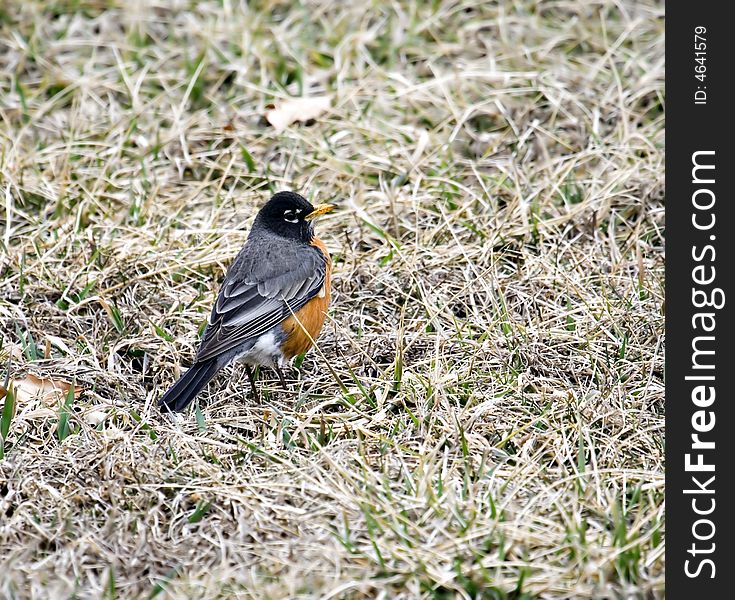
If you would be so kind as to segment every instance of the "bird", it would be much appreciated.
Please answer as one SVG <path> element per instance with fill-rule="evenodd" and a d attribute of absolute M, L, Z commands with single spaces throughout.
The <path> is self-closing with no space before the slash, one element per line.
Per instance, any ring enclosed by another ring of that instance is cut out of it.
<path fill-rule="evenodd" d="M 162 411 L 182 412 L 221 369 L 236 360 L 244 362 L 254 397 L 258 398 L 252 367 L 265 366 L 275 370 L 283 387 L 287 388 L 282 369 L 295 357 L 306 352 L 314 343 L 322 328 L 330 300 L 331 258 L 326 246 L 314 233 L 314 219 L 335 209 L 333 204 L 312 204 L 299 194 L 291 191 L 280 191 L 272 196 L 257 213 L 246 242 L 230 266 L 217 296 L 192 365 L 158 401 Z"/>

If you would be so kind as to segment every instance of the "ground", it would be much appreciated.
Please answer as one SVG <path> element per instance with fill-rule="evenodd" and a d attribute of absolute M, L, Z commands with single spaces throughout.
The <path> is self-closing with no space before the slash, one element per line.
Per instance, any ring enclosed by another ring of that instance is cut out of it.
<path fill-rule="evenodd" d="M 664 520 L 663 336 L 664 318 L 664 28 L 662 2 L 412 0 L 388 2 L 5 0 L 0 8 L 0 374 L 3 409 L 0 418 L 0 595 L 12 598 L 485 598 L 663 598 Z M 296 189 L 314 202 L 336 202 L 340 207 L 316 225 L 334 259 L 333 302 L 317 348 L 298 361 L 286 393 L 267 369 L 260 373 L 261 400 L 252 398 L 243 366 L 225 368 L 189 412 L 174 420 L 160 414 L 155 402 L 190 362 L 225 269 L 243 244 L 256 211 L 274 190 Z M 312 98 L 289 116 L 289 98 Z"/>

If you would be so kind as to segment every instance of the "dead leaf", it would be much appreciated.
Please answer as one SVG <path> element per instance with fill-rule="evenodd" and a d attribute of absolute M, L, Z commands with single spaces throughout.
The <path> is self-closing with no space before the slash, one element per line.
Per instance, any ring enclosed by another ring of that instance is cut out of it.
<path fill-rule="evenodd" d="M 72 384 L 62 380 L 56 380 L 49 378 L 41 378 L 29 373 L 23 379 L 11 379 L 9 385 L 15 390 L 16 403 L 21 403 L 40 398 L 47 406 L 56 407 L 60 401 L 64 401 Z M 78 398 L 83 390 L 81 386 L 76 386 L 74 390 L 74 397 Z"/>
<path fill-rule="evenodd" d="M 285 130 L 288 126 L 297 121 L 304 122 L 316 118 L 329 109 L 331 105 L 331 97 L 327 96 L 314 96 L 310 97 L 293 98 L 284 102 L 272 110 L 267 111 L 265 116 L 267 120 L 274 128 L 278 132 Z"/>
<path fill-rule="evenodd" d="M 93 407 L 93 408 L 85 412 L 83 416 L 84 420 L 90 425 L 95 427 L 105 420 L 108 416 L 107 411 L 103 409 Z"/>

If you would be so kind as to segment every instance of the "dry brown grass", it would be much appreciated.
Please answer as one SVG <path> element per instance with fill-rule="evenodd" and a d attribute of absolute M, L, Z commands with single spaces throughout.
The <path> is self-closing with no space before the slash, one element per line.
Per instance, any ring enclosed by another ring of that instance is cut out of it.
<path fill-rule="evenodd" d="M 218 2 L 90 0 L 8 0 L 0 8 L 0 358 L 15 380 L 27 373 L 79 383 L 85 392 L 72 403 L 69 436 L 58 435 L 61 406 L 27 399 L 16 406 L 0 462 L 0 595 L 17 598 L 183 597 L 198 598 L 619 598 L 663 596 L 663 8 L 659 3 L 599 1 L 417 2 Z M 334 301 L 325 331 L 286 395 L 263 373 L 264 402 L 251 400 L 242 367 L 226 368 L 202 396 L 202 407 L 173 422 L 159 414 L 155 401 L 189 361 L 224 271 L 242 244 L 256 208 L 276 189 L 295 189 L 318 201 L 337 200 L 343 208 L 318 226 L 335 259 Z M 333 95 L 330 113 L 277 134 L 262 118 L 269 104 L 306 93 Z"/>

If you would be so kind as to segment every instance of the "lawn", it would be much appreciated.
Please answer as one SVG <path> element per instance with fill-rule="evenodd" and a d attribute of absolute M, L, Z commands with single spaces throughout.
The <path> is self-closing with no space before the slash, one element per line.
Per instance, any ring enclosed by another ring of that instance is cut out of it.
<path fill-rule="evenodd" d="M 395 2 L 126 0 L 4 0 L 0 6 L 0 561 L 0 596 L 11 598 L 662 598 L 664 581 L 664 8 L 661 2 L 408 0 Z M 275 191 L 289 189 L 340 207 L 316 225 L 333 258 L 333 301 L 317 348 L 295 363 L 285 392 L 272 371 L 260 371 L 261 399 L 253 399 L 243 365 L 224 368 L 191 409 L 176 419 L 160 414 L 156 401 L 190 363 L 226 268 L 245 240 L 256 211 Z"/>

